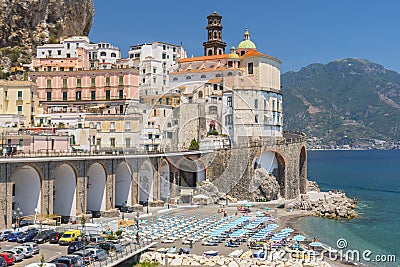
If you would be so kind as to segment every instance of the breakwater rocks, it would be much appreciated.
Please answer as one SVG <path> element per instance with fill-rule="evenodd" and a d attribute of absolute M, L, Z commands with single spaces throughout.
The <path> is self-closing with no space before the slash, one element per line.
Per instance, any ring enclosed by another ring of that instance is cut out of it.
<path fill-rule="evenodd" d="M 339 219 L 342 218 L 355 218 L 359 216 L 355 211 L 356 206 L 354 200 L 346 196 L 345 193 L 319 192 L 314 191 L 301 195 L 295 199 L 286 201 L 285 206 L 291 208 L 311 211 L 314 215 L 327 218 Z"/>
<path fill-rule="evenodd" d="M 263 260 L 251 258 L 247 259 L 234 258 L 230 257 L 218 256 L 211 257 L 201 256 L 191 254 L 185 255 L 167 254 L 168 258 L 168 266 L 212 266 L 235 267 L 285 267 L 289 266 L 300 267 L 327 267 L 332 266 L 326 262 L 322 261 L 315 261 L 305 262 L 295 259 L 275 260 Z M 147 252 L 142 254 L 140 258 L 140 262 L 157 262 L 162 265 L 166 265 L 166 259 L 165 261 L 166 254 L 163 254 L 155 252 Z"/>

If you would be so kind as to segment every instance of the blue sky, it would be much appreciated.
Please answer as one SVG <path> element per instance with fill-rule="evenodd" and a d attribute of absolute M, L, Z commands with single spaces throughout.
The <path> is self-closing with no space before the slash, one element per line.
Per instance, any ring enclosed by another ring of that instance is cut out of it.
<path fill-rule="evenodd" d="M 199 56 L 203 54 L 202 43 L 207 39 L 206 24 L 206 16 L 214 11 L 218 11 L 223 17 L 223 38 L 227 45 L 227 53 L 232 45 L 236 46 L 242 40 L 244 29 L 248 25 L 252 40 L 256 43 L 258 50 L 282 60 L 282 73 L 291 70 L 297 70 L 312 63 L 327 63 L 333 60 L 347 57 L 364 58 L 383 65 L 387 68 L 400 72 L 400 36 L 399 32 L 400 20 L 400 1 L 394 0 L 375 1 L 371 0 L 337 0 L 333 1 L 317 0 L 255 0 L 251 1 L 203 0 L 138 1 L 132 0 L 94 0 L 96 13 L 90 35 L 91 41 L 108 41 L 119 47 L 125 57 L 131 45 L 154 41 L 160 41 L 178 44 L 182 43 L 189 55 Z"/>

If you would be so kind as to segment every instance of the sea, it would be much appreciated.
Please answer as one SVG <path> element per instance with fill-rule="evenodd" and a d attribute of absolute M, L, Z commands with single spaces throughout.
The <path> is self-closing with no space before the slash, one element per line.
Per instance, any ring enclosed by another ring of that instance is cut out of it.
<path fill-rule="evenodd" d="M 336 151 L 308 151 L 308 179 L 317 181 L 323 191 L 343 190 L 347 196 L 358 198 L 357 211 L 359 218 L 349 220 L 345 219 L 336 220 L 313 217 L 301 218 L 298 223 L 299 230 L 309 237 L 314 237 L 324 244 L 336 249 L 344 255 L 354 256 L 354 261 L 360 265 L 373 266 L 400 266 L 400 150 L 394 150 Z"/>

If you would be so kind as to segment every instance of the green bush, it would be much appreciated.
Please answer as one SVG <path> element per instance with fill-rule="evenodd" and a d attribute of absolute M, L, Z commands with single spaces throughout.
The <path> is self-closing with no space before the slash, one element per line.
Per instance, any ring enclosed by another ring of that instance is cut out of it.
<path fill-rule="evenodd" d="M 199 144 L 195 138 L 193 138 L 190 143 L 189 150 L 199 150 Z"/>

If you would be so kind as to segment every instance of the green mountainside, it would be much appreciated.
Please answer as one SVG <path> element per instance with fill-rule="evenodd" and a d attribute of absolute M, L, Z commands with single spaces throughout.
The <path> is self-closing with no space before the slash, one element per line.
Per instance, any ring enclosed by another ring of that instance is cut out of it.
<path fill-rule="evenodd" d="M 348 145 L 352 147 L 365 148 L 373 144 L 388 142 L 398 142 L 400 138 L 400 74 L 386 69 L 381 65 L 362 59 L 344 59 L 331 62 L 325 65 L 321 64 L 312 64 L 295 72 L 290 71 L 282 75 L 281 81 L 284 98 L 285 116 L 284 121 L 286 130 L 299 130 L 304 132 L 308 135 L 311 146 L 325 148 Z"/>

